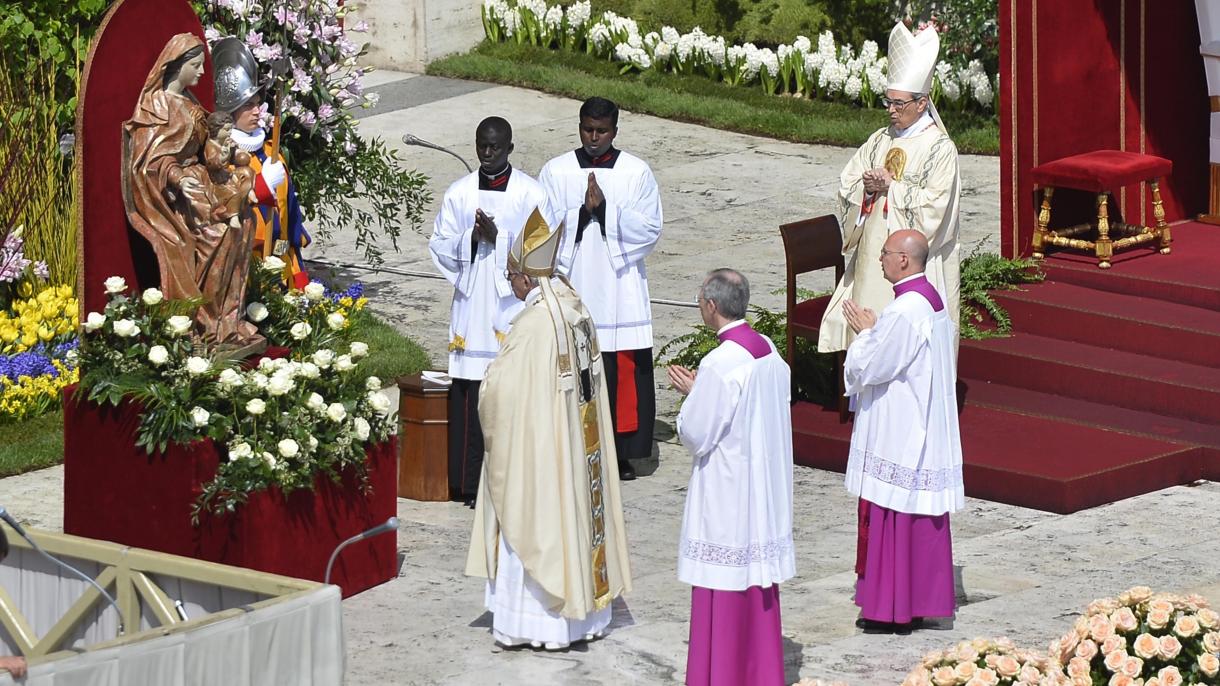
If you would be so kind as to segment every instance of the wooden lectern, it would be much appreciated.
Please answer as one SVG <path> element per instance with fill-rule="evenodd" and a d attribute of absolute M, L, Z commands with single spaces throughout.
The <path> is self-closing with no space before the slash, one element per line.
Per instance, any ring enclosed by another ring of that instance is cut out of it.
<path fill-rule="evenodd" d="M 448 386 L 423 379 L 418 373 L 399 378 L 400 402 L 399 412 L 400 420 L 397 496 L 422 501 L 449 501 L 447 433 L 448 429 Z"/>

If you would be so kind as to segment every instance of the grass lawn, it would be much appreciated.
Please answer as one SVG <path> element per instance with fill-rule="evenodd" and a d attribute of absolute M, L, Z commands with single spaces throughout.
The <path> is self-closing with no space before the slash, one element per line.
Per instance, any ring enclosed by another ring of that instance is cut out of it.
<path fill-rule="evenodd" d="M 61 463 L 63 458 L 63 410 L 57 410 L 41 416 L 13 423 L 0 424 L 0 477 L 13 475 L 44 468 Z"/>
<path fill-rule="evenodd" d="M 886 113 L 880 109 L 864 109 L 843 104 L 764 94 L 758 86 L 734 87 L 699 76 L 686 76 L 652 71 L 642 74 L 619 75 L 620 65 L 582 53 L 544 49 L 526 45 L 485 42 L 471 52 L 434 61 L 427 66 L 428 74 L 520 86 L 579 100 L 596 94 L 609 98 L 627 110 L 722 129 L 804 143 L 820 143 L 854 147 L 863 143 L 869 135 L 886 123 Z M 960 152 L 995 155 L 999 153 L 999 130 L 996 121 L 976 114 L 946 113 L 946 123 Z"/>
<path fill-rule="evenodd" d="M 63 414 L 61 409 L 42 416 L 14 423 L 0 423 L 0 477 L 15 475 L 59 464 L 63 461 Z M 378 376 L 385 383 L 392 383 L 396 377 L 420 371 L 430 366 L 429 356 L 419 345 L 367 311 L 362 311 L 353 317 L 353 339 L 365 342 L 370 346 L 370 354 L 358 367 L 366 374 Z"/>

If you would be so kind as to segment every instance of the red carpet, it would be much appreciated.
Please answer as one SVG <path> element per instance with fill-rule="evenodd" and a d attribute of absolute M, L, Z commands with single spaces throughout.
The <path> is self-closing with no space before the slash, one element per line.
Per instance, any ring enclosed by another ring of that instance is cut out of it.
<path fill-rule="evenodd" d="M 1174 254 L 1166 256 L 1142 249 L 1116 256 L 1112 270 L 1098 270 L 1094 260 L 1072 253 L 1053 253 L 1046 262 L 1047 282 L 998 296 L 1013 317 L 1013 337 L 961 343 L 958 388 L 964 402 L 961 423 L 966 491 L 971 496 L 1054 512 L 1067 513 L 1202 478 L 1220 479 L 1220 273 L 1212 257 L 1220 253 L 1220 228 L 1191 223 L 1175 226 Z M 794 450 L 798 464 L 839 471 L 845 469 L 851 426 L 838 423 L 837 413 L 804 403 L 793 408 Z"/>

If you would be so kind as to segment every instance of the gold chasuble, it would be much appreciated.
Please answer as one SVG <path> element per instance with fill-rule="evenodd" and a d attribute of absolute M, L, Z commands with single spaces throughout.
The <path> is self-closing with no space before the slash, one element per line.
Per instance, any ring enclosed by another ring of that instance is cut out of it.
<path fill-rule="evenodd" d="M 550 610 L 570 619 L 584 619 L 589 613 L 608 607 L 614 597 L 630 590 L 631 585 L 612 426 L 595 325 L 573 289 L 551 276 L 562 227 L 551 233 L 536 210 L 509 254 L 510 266 L 538 279 L 539 285 L 526 299 L 526 306 L 515 318 L 498 355 L 489 367 L 480 391 L 479 410 L 486 451 L 466 570 L 467 575 L 495 579 L 499 536 L 503 536 L 532 580 L 547 594 Z"/>

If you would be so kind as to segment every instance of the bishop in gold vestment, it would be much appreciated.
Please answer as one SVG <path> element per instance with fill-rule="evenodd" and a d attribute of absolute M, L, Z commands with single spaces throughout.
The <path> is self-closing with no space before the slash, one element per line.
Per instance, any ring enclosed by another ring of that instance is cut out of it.
<path fill-rule="evenodd" d="M 595 325 L 574 291 L 562 280 L 552 277 L 555 254 L 563 228 L 550 232 L 536 210 L 511 248 L 508 271 L 514 294 L 526 301 L 487 372 L 480 392 L 479 411 L 486 447 L 466 574 L 487 578 L 486 605 L 493 614 L 493 637 L 504 646 L 528 644 L 553 650 L 603 635 L 611 621 L 611 601 L 631 587 L 612 426 Z"/>

